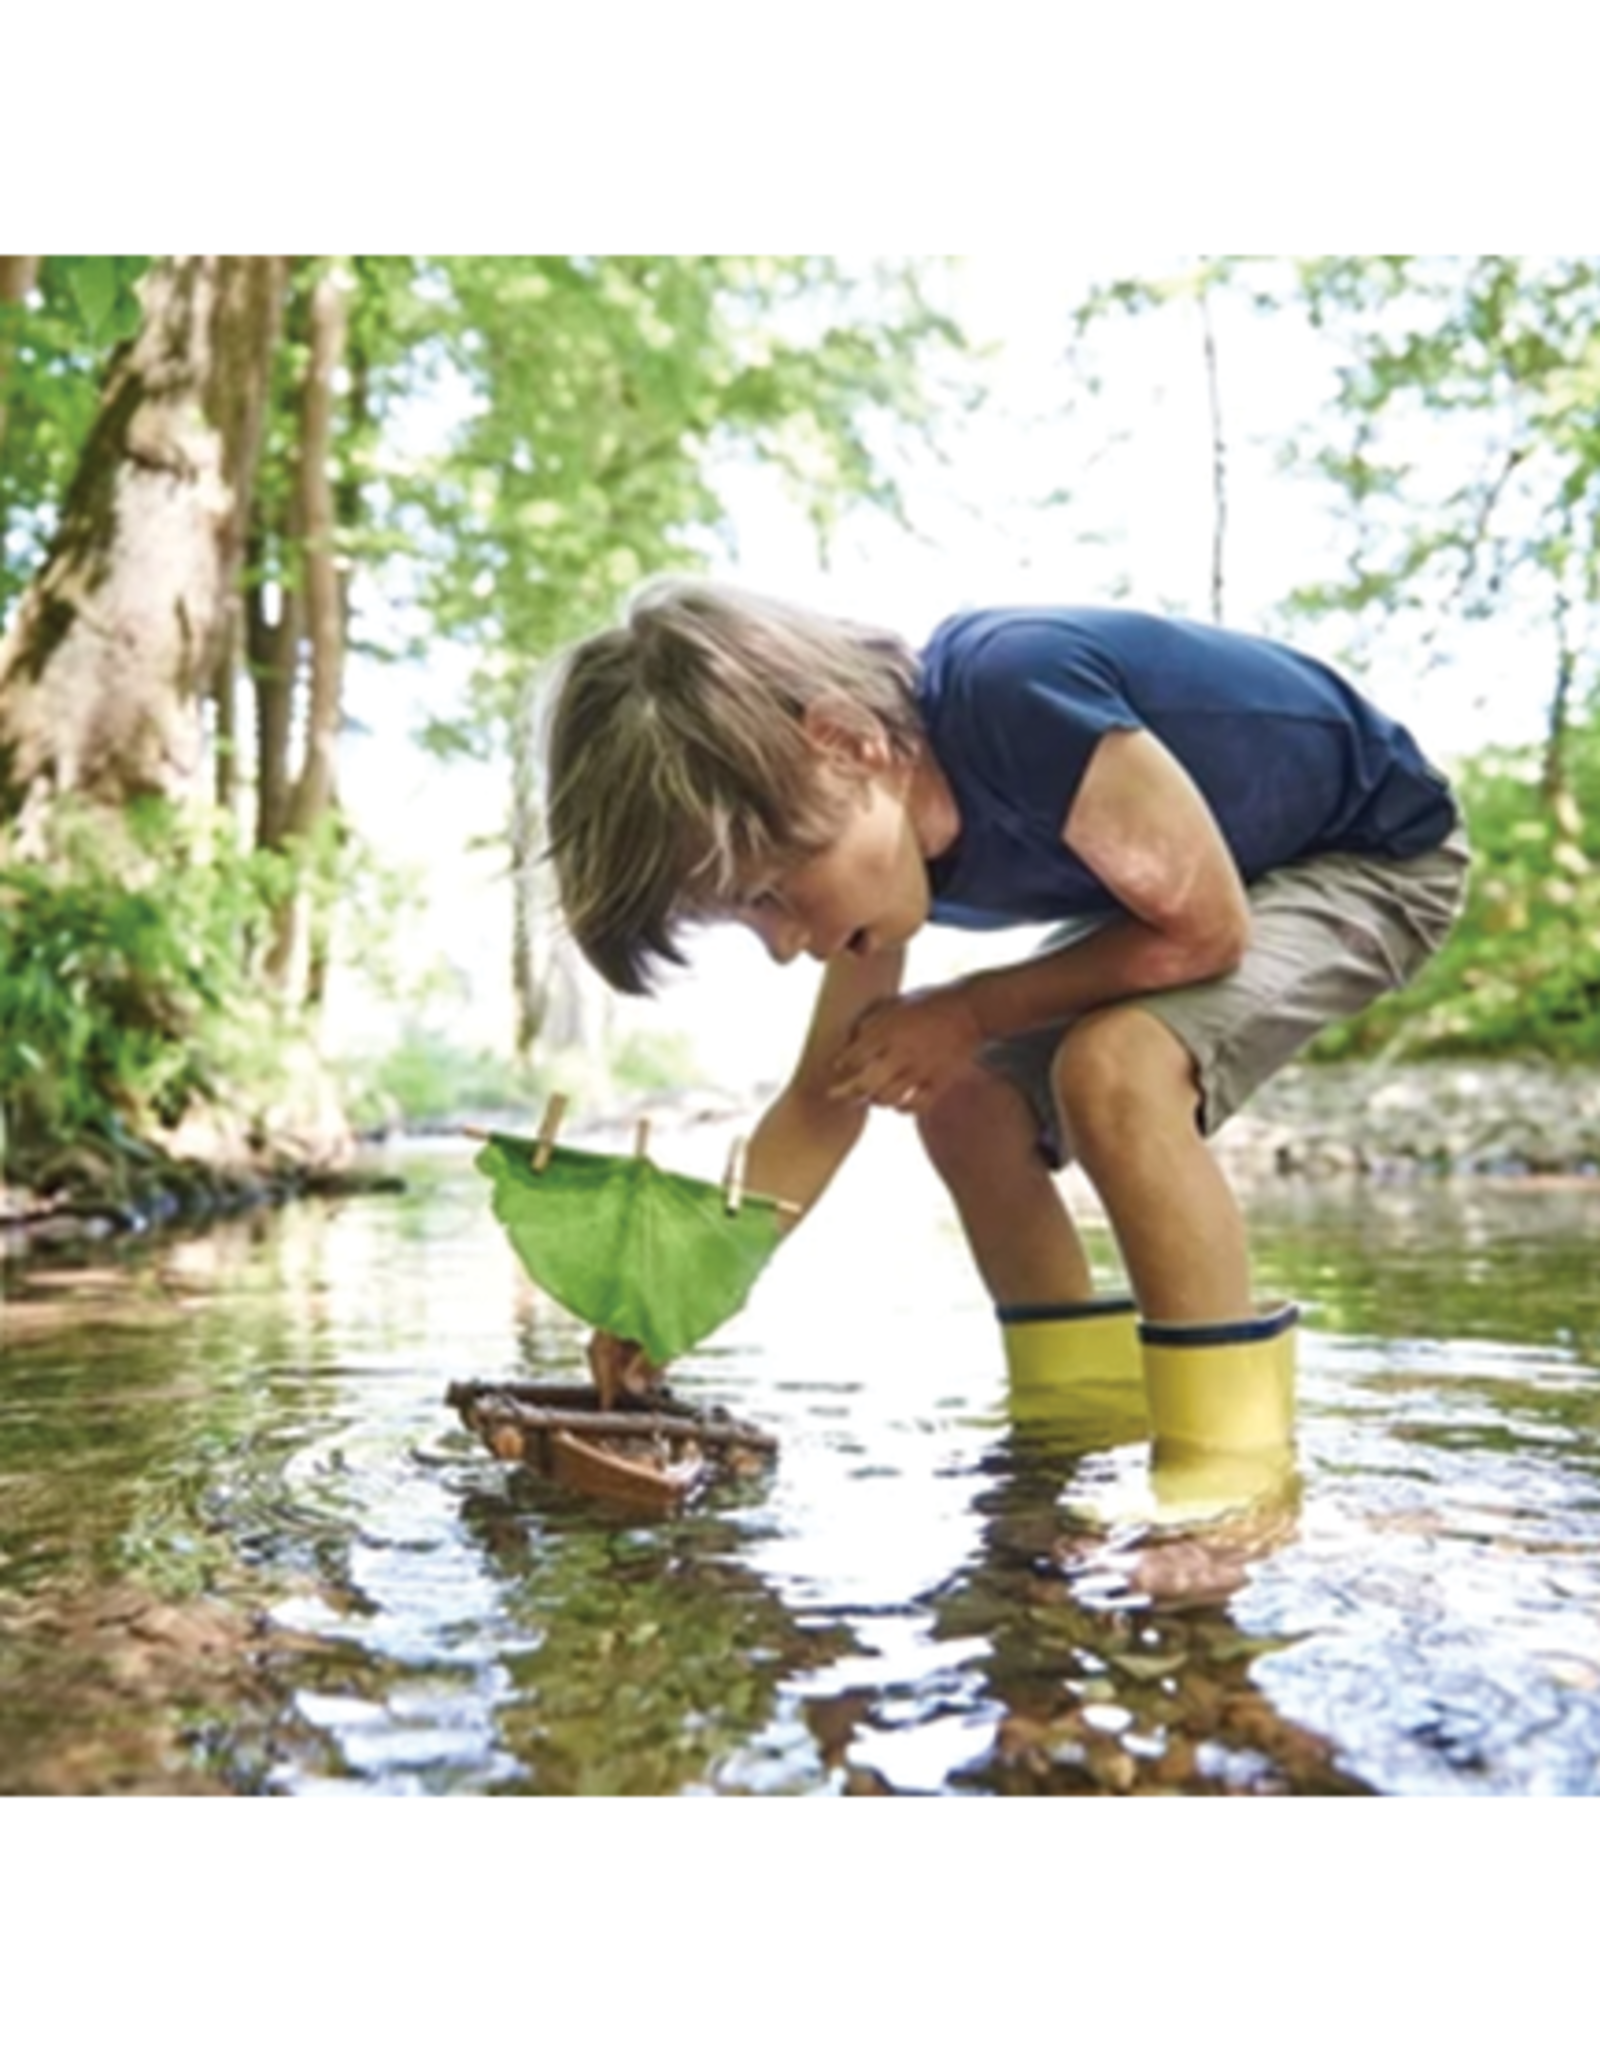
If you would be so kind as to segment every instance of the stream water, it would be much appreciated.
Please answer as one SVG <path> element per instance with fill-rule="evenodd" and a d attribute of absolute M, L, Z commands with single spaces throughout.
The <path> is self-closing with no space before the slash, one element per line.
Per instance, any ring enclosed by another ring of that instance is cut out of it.
<path fill-rule="evenodd" d="M 520 1275 L 462 1143 L 407 1156 L 408 1194 L 296 1206 L 196 1236 L 0 1272 L 0 1792 L 993 1794 L 1096 1791 L 1584 1794 L 1600 1785 L 1600 1184 L 1272 1185 L 1250 1197 L 1262 1290 L 1302 1301 L 1298 1490 L 1275 1510 L 1197 1538 L 1085 1527 L 1072 1505 L 1087 1483 L 1138 1479 L 1142 1446 L 1071 1457 L 1010 1417 L 992 1319 L 913 1148 L 891 1126 L 778 1258 L 742 1315 L 673 1375 L 677 1390 L 774 1430 L 780 1459 L 663 1520 L 588 1503 L 491 1457 L 444 1403 L 451 1380 L 581 1374 L 581 1331 Z M 704 1166 L 663 1141 L 662 1163 Z"/>

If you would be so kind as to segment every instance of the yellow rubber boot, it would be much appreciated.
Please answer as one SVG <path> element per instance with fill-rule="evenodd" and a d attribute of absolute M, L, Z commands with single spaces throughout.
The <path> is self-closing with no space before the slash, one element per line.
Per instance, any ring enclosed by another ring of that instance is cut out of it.
<path fill-rule="evenodd" d="M 1090 1302 L 1000 1307 L 998 1314 L 1007 1361 L 1011 1420 L 1032 1430 L 1048 1430 L 1052 1445 L 1073 1453 L 1115 1445 L 1145 1436 L 1148 1425 L 1136 1310 L 1130 1298 L 1110 1297 Z"/>
<path fill-rule="evenodd" d="M 1294 1390 L 1298 1307 L 1290 1302 L 1265 1305 L 1251 1318 L 1228 1324 L 1178 1325 L 1141 1322 L 1139 1332 L 1152 1437 L 1151 1484 L 1163 1520 L 1200 1521 L 1285 1498 L 1294 1480 Z"/>

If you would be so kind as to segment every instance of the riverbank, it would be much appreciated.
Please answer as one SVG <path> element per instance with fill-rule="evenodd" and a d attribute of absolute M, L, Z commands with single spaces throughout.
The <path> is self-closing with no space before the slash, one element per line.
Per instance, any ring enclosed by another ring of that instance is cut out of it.
<path fill-rule="evenodd" d="M 301 1199 L 402 1191 L 404 1182 L 381 1155 L 340 1164 L 282 1153 L 252 1166 L 170 1158 L 142 1145 L 114 1148 L 80 1141 L 37 1163 L 13 1167 L 15 1180 L 0 1179 L 0 1265 L 43 1254 L 71 1255 L 97 1243 L 161 1231 L 193 1231 L 232 1216 Z"/>
<path fill-rule="evenodd" d="M 1353 1175 L 1389 1181 L 1423 1177 L 1600 1177 L 1600 1068 L 1566 1069 L 1539 1062 L 1428 1063 L 1293 1067 L 1270 1082 L 1216 1138 L 1217 1152 L 1236 1179 L 1324 1179 Z M 60 1163 L 37 1185 L 0 1185 L 0 1263 L 43 1253 L 67 1254 L 98 1241 L 162 1229 L 192 1229 L 244 1209 L 296 1199 L 398 1191 L 404 1184 L 388 1147 L 340 1167 L 282 1158 L 255 1173 L 123 1155 L 114 1174 L 79 1148 L 64 1179 Z M 676 1123 L 725 1122 L 748 1127 L 761 1104 L 690 1091 L 637 1106 L 664 1130 Z M 591 1143 L 625 1142 L 622 1125 L 589 1133 Z"/>
<path fill-rule="evenodd" d="M 1390 1180 L 1419 1178 L 1600 1177 L 1600 1067 L 1564 1068 L 1538 1061 L 1367 1063 L 1293 1066 L 1266 1084 L 1212 1142 L 1232 1175 L 1249 1178 L 1324 1179 L 1345 1176 Z M 662 1130 L 691 1123 L 753 1123 L 763 1104 L 706 1090 L 659 1097 L 633 1106 L 632 1116 L 647 1116 Z M 621 1148 L 630 1142 L 632 1123 L 621 1118 L 596 1124 L 583 1138 L 603 1148 Z"/>
<path fill-rule="evenodd" d="M 1219 1154 L 1235 1173 L 1301 1178 L 1355 1175 L 1386 1179 L 1432 1177 L 1600 1176 L 1600 1068 L 1565 1068 L 1529 1061 L 1487 1063 L 1440 1061 L 1403 1064 L 1297 1065 L 1269 1082 L 1215 1140 Z"/>

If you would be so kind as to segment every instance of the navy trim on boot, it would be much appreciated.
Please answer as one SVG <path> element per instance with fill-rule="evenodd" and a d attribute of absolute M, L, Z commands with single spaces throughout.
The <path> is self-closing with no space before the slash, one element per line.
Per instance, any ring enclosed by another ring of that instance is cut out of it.
<path fill-rule="evenodd" d="M 1234 1322 L 1191 1324 L 1169 1324 L 1141 1321 L 1140 1338 L 1166 1348 L 1201 1348 L 1269 1339 L 1292 1327 L 1299 1321 L 1300 1309 L 1297 1303 L 1290 1302 L 1259 1316 Z"/>
<path fill-rule="evenodd" d="M 1096 1298 L 1088 1301 L 1036 1304 L 1013 1304 L 996 1306 L 996 1316 L 1001 1325 L 1020 1324 L 1047 1321 L 1086 1321 L 1108 1316 L 1133 1313 L 1135 1306 L 1131 1296 Z"/>

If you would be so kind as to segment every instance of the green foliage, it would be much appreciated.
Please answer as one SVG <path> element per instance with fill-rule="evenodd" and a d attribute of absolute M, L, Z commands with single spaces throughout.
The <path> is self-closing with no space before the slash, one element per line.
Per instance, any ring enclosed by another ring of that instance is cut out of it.
<path fill-rule="evenodd" d="M 353 1063 L 346 1077 L 355 1121 L 363 1128 L 375 1128 L 397 1118 L 408 1127 L 428 1126 L 468 1114 L 533 1109 L 550 1093 L 537 1076 L 511 1059 L 477 1047 L 462 1045 L 442 1029 L 407 1021 L 394 1044 L 374 1059 Z"/>
<path fill-rule="evenodd" d="M 251 946 L 264 935 L 270 903 L 285 883 L 280 864 L 238 855 L 224 834 L 175 836 L 170 821 L 149 809 L 132 818 L 133 846 L 113 855 L 99 836 L 62 824 L 66 844 L 59 862 L 0 867 L 0 1102 L 13 1148 L 67 1142 L 80 1135 L 152 1134 L 175 1123 L 191 1104 L 271 1070 L 273 1022 L 250 990 Z"/>
<path fill-rule="evenodd" d="M 614 1085 L 626 1096 L 650 1095 L 690 1086 L 703 1078 L 692 1043 L 683 1033 L 637 1033 L 627 1034 L 607 1048 L 609 1070 Z"/>
<path fill-rule="evenodd" d="M 1297 593 L 1299 609 L 1353 615 L 1411 613 L 1431 626 L 1524 606 L 1530 618 L 1590 644 L 1600 592 L 1594 537 L 1600 510 L 1600 264 L 1591 258 L 1481 257 L 1327 257 L 1300 263 L 1284 305 L 1299 309 L 1329 339 L 1337 364 L 1338 400 L 1325 443 L 1304 450 L 1308 462 L 1341 488 L 1352 519 L 1348 573 Z"/>
<path fill-rule="evenodd" d="M 150 260 L 144 256 L 45 257 L 30 305 L 23 308 L 0 306 L 0 358 L 6 366 L 1 395 L 5 434 L 0 446 L 0 619 L 25 585 L 44 553 L 75 465 L 94 418 L 108 351 L 136 333 L 140 314 L 136 286 Z"/>
<path fill-rule="evenodd" d="M 103 347 L 132 338 L 139 328 L 141 309 L 136 288 L 150 258 L 109 255 L 54 258 L 77 310 L 85 338 L 95 347 Z"/>
<path fill-rule="evenodd" d="M 403 270 L 388 258 L 361 273 L 373 330 L 374 403 L 390 424 L 389 456 L 370 493 L 378 525 L 409 547 L 415 600 L 430 624 L 468 651 L 474 668 L 464 703 L 435 717 L 428 738 L 438 749 L 498 750 L 530 676 L 559 644 L 606 621 L 623 594 L 652 572 L 699 564 L 723 515 L 715 476 L 721 463 L 753 458 L 779 469 L 823 532 L 846 504 L 869 501 L 894 511 L 893 435 L 925 428 L 960 344 L 954 328 L 926 304 L 914 265 L 853 271 L 824 257 L 609 257 L 429 258 Z M 420 433 L 426 446 L 408 462 L 402 448 Z"/>
<path fill-rule="evenodd" d="M 394 1041 L 378 1053 L 347 1062 L 343 1076 L 352 1119 L 360 1129 L 379 1129 L 395 1122 L 415 1129 L 500 1113 L 528 1114 L 542 1109 L 553 1092 L 576 1093 L 591 1108 L 600 1098 L 629 1100 L 691 1086 L 702 1078 L 692 1045 L 681 1035 L 630 1033 L 592 1059 L 536 1058 L 531 1064 L 477 1045 L 466 1045 L 440 1026 L 407 1018 Z"/>
<path fill-rule="evenodd" d="M 1496 751 L 1468 764 L 1461 777 L 1476 853 L 1469 909 L 1447 953 L 1404 996 L 1325 1042 L 1334 1051 L 1391 1043 L 1404 1049 L 1600 1058 L 1600 740 L 1594 725 L 1600 611 L 1600 265 L 1592 257 L 1322 257 L 1299 265 L 1293 297 L 1338 351 L 1338 403 L 1325 445 L 1309 451 L 1314 466 L 1343 493 L 1351 547 L 1342 574 L 1294 594 L 1291 609 L 1336 614 L 1367 635 L 1414 621 L 1427 651 L 1476 620 L 1517 620 L 1525 629 L 1530 669 L 1547 679 L 1546 734 L 1539 754 Z"/>
<path fill-rule="evenodd" d="M 1343 559 L 1329 576 L 1287 594 L 1283 611 L 1338 621 L 1347 645 L 1427 673 L 1443 657 L 1463 658 L 1481 621 L 1517 626 L 1522 664 L 1544 690 L 1544 740 L 1537 752 L 1491 751 L 1458 775 L 1474 844 L 1474 876 L 1467 912 L 1450 944 L 1409 989 L 1318 1039 L 1317 1056 L 1442 1053 L 1600 1059 L 1600 662 L 1600 260 L 1588 256 L 1385 256 L 1199 260 L 1170 278 L 1118 278 L 1087 296 L 1076 321 L 1080 341 L 1111 316 L 1152 318 L 1203 293 L 1231 294 L 1269 322 L 1304 322 L 1321 345 L 1331 400 L 1314 419 L 1281 423 L 1284 467 L 1325 484 Z"/>
<path fill-rule="evenodd" d="M 1531 750 L 1496 750 L 1466 764 L 1457 777 L 1473 843 L 1473 874 L 1467 909 L 1450 943 L 1411 986 L 1352 1023 L 1332 1028 L 1318 1040 L 1318 1057 L 1334 1058 L 1377 1053 L 1542 1056 L 1566 1062 L 1600 1059 L 1600 733 L 1592 723 L 1574 735 L 1570 753 L 1573 786 L 1570 799 L 1553 806 L 1541 788 L 1538 764 Z"/>

